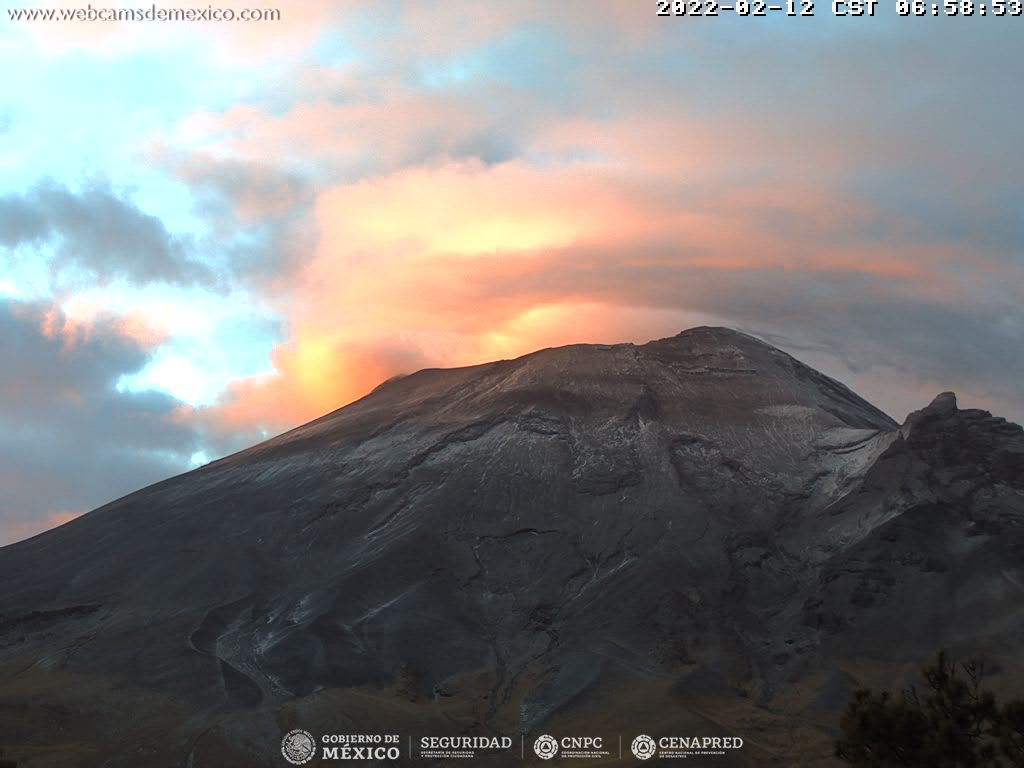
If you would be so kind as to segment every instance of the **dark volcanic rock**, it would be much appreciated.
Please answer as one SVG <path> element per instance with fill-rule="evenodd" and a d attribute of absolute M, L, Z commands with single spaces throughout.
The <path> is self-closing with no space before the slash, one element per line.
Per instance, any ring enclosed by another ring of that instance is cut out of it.
<path fill-rule="evenodd" d="M 976 410 L 959 410 L 948 392 L 900 426 L 846 388 L 757 339 L 727 329 L 701 328 L 641 346 L 571 346 L 466 369 L 424 371 L 387 382 L 351 406 L 243 452 L 125 497 L 55 530 L 0 550 L 0 742 L 26 765 L 281 765 L 280 735 L 297 726 L 314 732 L 432 734 L 584 734 L 740 735 L 748 746 L 721 765 L 823 764 L 837 717 L 851 689 L 861 683 L 891 685 L 941 647 L 987 657 L 1004 687 L 1018 684 L 1024 670 L 1024 435 L 1019 427 Z"/>

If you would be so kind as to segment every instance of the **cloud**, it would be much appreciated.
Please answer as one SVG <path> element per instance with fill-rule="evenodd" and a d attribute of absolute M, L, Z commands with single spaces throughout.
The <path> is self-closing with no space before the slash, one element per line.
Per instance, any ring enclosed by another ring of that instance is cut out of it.
<path fill-rule="evenodd" d="M 316 416 L 364 394 L 386 377 L 428 365 L 462 365 L 524 353 L 538 347 L 577 341 L 639 340 L 672 334 L 707 317 L 772 337 L 788 349 L 813 351 L 813 360 L 900 417 L 926 389 L 959 388 L 968 398 L 1001 406 L 1013 417 L 1024 413 L 1018 383 L 1024 364 L 1005 359 L 1024 323 L 1020 300 L 1024 274 L 991 251 L 969 248 L 957 240 L 925 242 L 893 235 L 879 242 L 874 231 L 900 232 L 901 217 L 843 190 L 812 186 L 781 176 L 742 186 L 718 185 L 698 174 L 669 186 L 659 173 L 623 172 L 615 162 L 540 168 L 521 161 L 490 165 L 476 161 L 409 170 L 327 189 L 317 198 L 317 253 L 289 283 L 296 302 L 291 317 L 292 338 L 274 351 L 275 377 L 238 383 L 221 405 L 226 423 L 285 427 Z M 962 265 L 974 262 L 974 281 L 962 280 Z"/>
<path fill-rule="evenodd" d="M 145 365 L 155 340 L 128 320 L 109 316 L 96 318 L 89 324 L 71 322 L 60 310 L 46 303 L 0 300 L 0 358 L 5 362 L 0 372 L 0 545 L 69 518 L 138 488 L 188 468 L 191 455 L 198 447 L 195 430 L 180 415 L 180 402 L 157 392 L 119 392 L 116 385 L 121 375 L 135 372 Z"/>
<path fill-rule="evenodd" d="M 52 179 L 42 179 L 23 193 L 0 196 L 0 247 L 7 251 L 8 264 L 15 263 L 27 251 L 33 260 L 46 259 L 55 275 L 83 275 L 90 279 L 106 283 L 121 278 L 137 284 L 160 282 L 184 285 L 214 285 L 217 280 L 214 272 L 195 257 L 193 239 L 173 235 L 160 219 L 141 210 L 127 197 L 115 191 L 107 181 L 91 179 L 74 191 Z"/>
<path fill-rule="evenodd" d="M 300 171 L 264 159 L 223 155 L 201 150 L 187 151 L 171 148 L 163 142 L 151 142 L 142 154 L 148 161 L 163 169 L 184 184 L 190 195 L 193 212 L 207 228 L 206 248 L 217 253 L 220 262 L 236 287 L 272 284 L 302 261 L 313 248 L 308 219 L 316 196 L 314 180 L 308 178 Z"/>
<path fill-rule="evenodd" d="M 309 57 L 274 75 L 266 95 L 181 120 L 172 142 L 193 148 L 175 172 L 201 192 L 214 190 L 241 221 L 287 218 L 293 228 L 270 239 L 274 273 L 262 275 L 264 291 L 288 318 L 291 336 L 273 354 L 276 375 L 235 382 L 221 403 L 221 423 L 282 429 L 368 392 L 380 379 L 423 365 L 460 365 L 563 342 L 646 338 L 674 333 L 691 319 L 710 317 L 765 334 L 806 353 L 898 414 L 927 388 L 957 387 L 1016 414 L 1024 414 L 1014 377 L 997 352 L 1020 322 L 1022 233 L 1019 227 L 1020 159 L 987 140 L 1020 116 L 1003 92 L 1011 32 L 960 30 L 928 23 L 897 35 L 893 19 L 856 27 L 828 17 L 758 35 L 736 19 L 700 31 L 620 3 L 521 3 L 493 6 L 449 1 L 424 9 L 397 3 L 384 13 L 350 5 L 330 22 L 344 55 L 327 61 Z M 948 327 L 941 344 L 923 342 L 935 327 Z M 990 75 L 972 88 L 979 70 Z"/>
<path fill-rule="evenodd" d="M 252 225 L 268 218 L 287 215 L 295 208 L 311 201 L 310 184 L 299 173 L 276 167 L 267 161 L 247 161 L 232 157 L 220 158 L 204 152 L 183 153 L 173 157 L 158 149 L 152 156 L 164 162 L 169 169 L 194 192 L 203 195 L 202 206 L 208 215 L 224 214 L 219 208 L 227 206 L 231 215 L 243 225 Z"/>
<path fill-rule="evenodd" d="M 418 89 L 377 75 L 363 78 L 358 70 L 345 78 L 318 70 L 304 71 L 306 97 L 279 114 L 256 104 L 237 104 L 221 112 L 201 112 L 182 120 L 175 137 L 178 142 L 197 145 L 209 156 L 234 157 L 266 166 L 268 157 L 302 171 L 308 180 L 320 184 L 365 177 L 452 158 L 478 158 L 495 162 L 512 158 L 521 148 L 515 127 L 528 123 L 537 108 L 514 90 L 499 88 L 483 101 L 468 94 Z M 330 91 L 319 79 L 324 77 L 335 86 Z"/>

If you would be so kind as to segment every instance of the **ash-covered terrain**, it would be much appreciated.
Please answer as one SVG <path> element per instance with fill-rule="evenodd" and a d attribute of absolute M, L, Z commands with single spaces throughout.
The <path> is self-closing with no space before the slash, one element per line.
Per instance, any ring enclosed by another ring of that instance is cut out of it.
<path fill-rule="evenodd" d="M 515 736 L 516 754 L 490 758 L 492 765 L 520 764 L 519 737 L 543 734 L 739 735 L 744 749 L 686 765 L 827 765 L 839 714 L 857 685 L 898 686 L 939 648 L 986 659 L 995 691 L 1024 690 L 1024 432 L 980 410 L 960 410 L 947 392 L 900 425 L 840 384 L 751 336 L 721 328 L 699 328 L 644 345 L 572 346 L 464 369 L 427 370 L 386 383 L 360 401 L 256 447 L 130 495 L 43 535 L 0 549 L 0 747 L 21 766 L 282 766 L 281 735 L 295 727 L 316 733 L 491 734 Z M 616 751 L 601 764 L 638 764 Z"/>

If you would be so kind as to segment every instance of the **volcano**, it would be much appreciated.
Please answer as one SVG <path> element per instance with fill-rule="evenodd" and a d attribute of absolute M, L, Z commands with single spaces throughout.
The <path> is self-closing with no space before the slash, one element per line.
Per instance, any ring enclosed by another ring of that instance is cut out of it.
<path fill-rule="evenodd" d="M 281 737 L 295 729 L 321 734 L 398 734 L 404 765 L 422 736 L 512 737 L 513 750 L 481 757 L 490 765 L 530 764 L 538 736 L 600 737 L 608 755 L 574 764 L 641 765 L 628 746 L 636 735 L 740 738 L 743 746 L 689 765 L 827 765 L 840 713 L 854 687 L 905 681 L 938 650 L 985 659 L 996 690 L 1024 690 L 1024 430 L 984 411 L 961 409 L 947 392 L 900 424 L 842 385 L 750 335 L 706 326 L 643 345 L 574 345 L 468 368 L 424 371 L 388 381 L 355 403 L 255 447 L 131 494 L 46 533 L 0 549 L 0 747 L 20 766 L 284 766 Z"/>

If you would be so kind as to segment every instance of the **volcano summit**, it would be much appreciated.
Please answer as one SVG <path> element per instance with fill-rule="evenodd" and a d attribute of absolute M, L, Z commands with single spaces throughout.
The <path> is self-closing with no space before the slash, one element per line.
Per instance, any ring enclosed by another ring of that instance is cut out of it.
<path fill-rule="evenodd" d="M 959 409 L 948 392 L 900 425 L 843 386 L 752 336 L 721 328 L 698 328 L 644 345 L 570 346 L 463 369 L 427 370 L 387 382 L 362 400 L 260 445 L 132 494 L 34 538 L 0 549 L 0 746 L 21 766 L 282 766 L 281 737 L 288 732 L 514 737 L 516 750 L 488 764 L 521 765 L 520 736 L 528 747 L 539 734 L 620 734 L 628 748 L 619 761 L 617 744 L 606 764 L 635 764 L 627 745 L 634 735 L 741 738 L 744 746 L 708 765 L 826 765 L 840 710 L 857 684 L 891 685 L 944 647 L 956 655 L 984 656 L 1002 688 L 1024 688 L 1024 430 L 984 411 Z"/>

